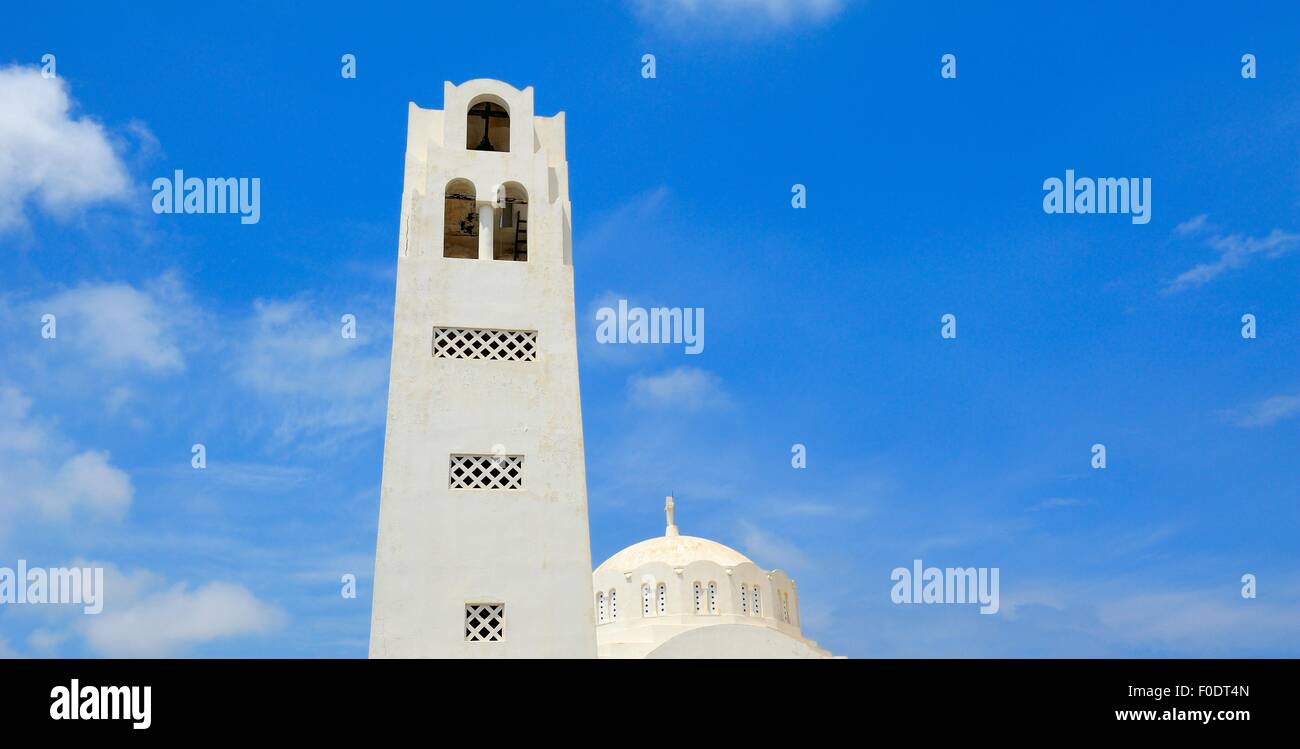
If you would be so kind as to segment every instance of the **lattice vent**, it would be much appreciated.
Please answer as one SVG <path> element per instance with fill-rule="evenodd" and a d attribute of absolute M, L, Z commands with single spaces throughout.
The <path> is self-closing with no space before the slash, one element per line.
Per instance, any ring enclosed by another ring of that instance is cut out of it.
<path fill-rule="evenodd" d="M 455 489 L 523 490 L 523 478 L 522 471 L 524 456 L 520 455 L 450 455 L 449 487 Z"/>
<path fill-rule="evenodd" d="M 504 639 L 504 604 L 477 603 L 466 604 L 465 633 L 465 641 L 470 642 L 489 642 L 500 641 Z"/>
<path fill-rule="evenodd" d="M 441 327 L 435 327 L 433 341 L 433 355 L 437 358 L 532 362 L 537 358 L 537 331 Z"/>

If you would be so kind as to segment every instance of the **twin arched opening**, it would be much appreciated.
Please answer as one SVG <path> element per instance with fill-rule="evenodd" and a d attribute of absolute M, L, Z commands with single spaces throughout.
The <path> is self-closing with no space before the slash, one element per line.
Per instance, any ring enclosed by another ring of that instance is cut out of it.
<path fill-rule="evenodd" d="M 518 182 L 506 182 L 497 191 L 494 203 L 479 202 L 475 186 L 468 179 L 456 178 L 447 183 L 444 193 L 444 213 L 443 256 L 449 258 L 476 259 L 480 257 L 480 240 L 481 230 L 485 224 L 491 228 L 491 258 L 497 260 L 524 261 L 528 260 L 528 197 L 526 189 Z"/>

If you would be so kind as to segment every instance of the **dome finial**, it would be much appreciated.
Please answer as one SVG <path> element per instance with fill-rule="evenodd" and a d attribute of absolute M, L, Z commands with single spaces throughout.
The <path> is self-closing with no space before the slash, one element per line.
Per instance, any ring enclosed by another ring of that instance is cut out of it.
<path fill-rule="evenodd" d="M 665 536 L 679 536 L 679 531 L 675 522 L 675 505 L 672 495 L 667 495 L 664 509 L 666 513 L 667 523 L 665 532 Z"/>

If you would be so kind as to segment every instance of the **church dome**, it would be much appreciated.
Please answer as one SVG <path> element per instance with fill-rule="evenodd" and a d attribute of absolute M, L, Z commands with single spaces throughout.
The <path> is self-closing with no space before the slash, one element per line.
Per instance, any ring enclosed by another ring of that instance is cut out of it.
<path fill-rule="evenodd" d="M 610 658 L 666 658 L 727 657 L 820 658 L 831 655 L 802 636 L 795 583 L 782 570 L 763 570 L 743 554 L 723 544 L 705 538 L 681 535 L 676 524 L 674 500 L 671 496 L 665 499 L 666 526 L 664 535 L 636 543 L 611 556 L 593 571 L 598 656 Z"/>
<path fill-rule="evenodd" d="M 727 567 L 753 562 L 738 551 L 715 541 L 694 536 L 666 535 L 645 540 L 619 551 L 600 565 L 596 571 L 623 571 L 636 569 L 647 563 L 660 562 L 673 567 L 684 567 L 696 561 L 708 561 Z"/>

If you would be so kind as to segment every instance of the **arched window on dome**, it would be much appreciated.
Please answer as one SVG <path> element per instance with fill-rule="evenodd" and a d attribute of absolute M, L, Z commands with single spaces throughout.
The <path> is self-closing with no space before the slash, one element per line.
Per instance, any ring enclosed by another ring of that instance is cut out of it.
<path fill-rule="evenodd" d="M 789 599 L 788 592 L 781 591 L 780 595 L 782 607 L 782 618 L 784 622 L 788 623 L 790 622 Z"/>
<path fill-rule="evenodd" d="M 749 586 L 746 584 L 742 584 L 740 591 L 740 601 L 742 614 L 749 615 Z"/>
<path fill-rule="evenodd" d="M 606 597 L 604 591 L 597 592 L 597 606 L 598 624 L 604 624 L 607 620 L 607 616 Z"/>
<path fill-rule="evenodd" d="M 666 614 L 666 583 L 660 582 L 657 587 L 657 602 L 658 614 L 662 616 L 662 615 Z"/>
<path fill-rule="evenodd" d="M 708 584 L 708 613 L 715 616 L 718 612 L 717 597 L 717 586 L 716 582 L 710 581 Z"/>
<path fill-rule="evenodd" d="M 643 617 L 650 617 L 652 609 L 651 596 L 651 587 L 649 583 L 643 583 L 641 587 L 643 608 Z"/>
<path fill-rule="evenodd" d="M 702 586 L 700 582 L 696 581 L 693 586 L 694 590 L 694 611 L 697 615 L 702 613 L 702 605 L 703 601 L 702 590 Z"/>
<path fill-rule="evenodd" d="M 761 600 L 760 589 L 758 585 L 755 585 L 752 589 L 751 611 L 754 616 L 761 616 Z"/>
<path fill-rule="evenodd" d="M 609 592 L 608 600 L 609 614 L 609 621 L 616 621 L 618 612 L 617 604 L 616 589 L 611 589 Z"/>

